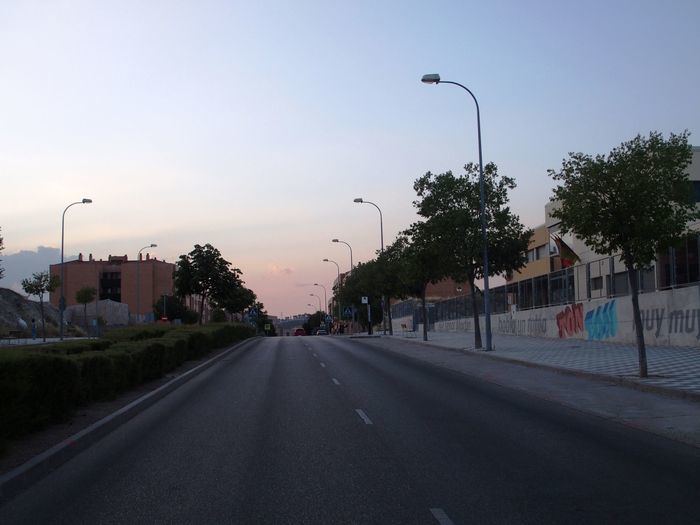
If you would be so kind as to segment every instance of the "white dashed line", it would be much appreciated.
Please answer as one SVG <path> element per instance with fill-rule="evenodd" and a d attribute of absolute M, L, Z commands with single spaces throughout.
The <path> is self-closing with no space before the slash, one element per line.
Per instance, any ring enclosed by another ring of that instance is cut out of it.
<path fill-rule="evenodd" d="M 315 357 L 318 357 L 316 353 L 313 353 L 314 358 Z"/>
<path fill-rule="evenodd" d="M 335 378 L 332 378 L 333 383 L 337 386 L 340 386 L 340 382 Z"/>
<path fill-rule="evenodd" d="M 439 508 L 431 508 L 430 511 L 436 520 L 442 525 L 454 525 L 454 523 L 447 515 L 443 509 Z"/>
<path fill-rule="evenodd" d="M 368 425 L 372 425 L 373 423 L 372 422 L 365 412 L 361 409 L 356 409 L 357 413 L 364 422 L 364 423 Z"/>
<path fill-rule="evenodd" d="M 325 363 L 322 362 L 321 361 L 320 366 L 324 368 L 326 367 Z"/>

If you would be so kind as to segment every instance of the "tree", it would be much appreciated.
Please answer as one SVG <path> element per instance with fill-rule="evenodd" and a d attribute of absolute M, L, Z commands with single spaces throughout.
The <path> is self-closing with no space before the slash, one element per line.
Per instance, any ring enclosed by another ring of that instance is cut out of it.
<path fill-rule="evenodd" d="M 357 313 L 360 324 L 367 327 L 369 334 L 372 330 L 367 313 L 367 305 L 362 303 L 362 297 L 368 297 L 371 313 L 371 319 L 375 322 L 381 319 L 381 298 L 383 294 L 382 273 L 379 262 L 375 259 L 362 263 L 357 264 L 351 273 L 347 275 L 340 290 L 334 290 L 336 298 L 342 306 L 353 306 Z"/>
<path fill-rule="evenodd" d="M 444 275 L 458 281 L 466 281 L 470 285 L 475 332 L 475 348 L 482 348 L 476 281 L 484 277 L 483 258 L 484 248 L 480 210 L 479 166 L 473 162 L 465 165 L 465 176 L 454 176 L 451 171 L 437 175 L 429 172 L 415 181 L 414 186 L 418 199 L 414 203 L 419 215 L 427 219 L 425 227 L 430 230 L 433 241 L 438 243 L 439 256 L 447 267 Z M 499 175 L 497 165 L 489 162 L 484 168 L 485 210 L 489 260 L 489 276 L 513 272 L 524 266 L 527 260 L 528 244 L 533 231 L 525 228 L 509 206 L 509 191 L 516 187 L 514 178 Z"/>
<path fill-rule="evenodd" d="M 89 334 L 89 331 L 87 317 L 87 304 L 93 301 L 97 293 L 96 289 L 94 287 L 86 286 L 79 289 L 76 293 L 76 300 L 78 303 L 83 304 L 84 310 L 84 322 L 86 334 Z"/>
<path fill-rule="evenodd" d="M 692 150 L 688 143 L 689 132 L 685 131 L 679 135 L 671 133 L 667 141 L 660 132 L 651 132 L 647 138 L 640 135 L 614 149 L 606 155 L 593 156 L 580 153 L 570 153 L 569 158 L 564 160 L 560 171 L 548 170 L 548 174 L 562 185 L 555 188 L 552 200 L 559 201 L 560 207 L 552 212 L 553 217 L 560 220 L 562 233 L 571 232 L 599 254 L 619 254 L 626 267 L 630 287 L 637 344 L 640 377 L 648 376 L 645 345 L 638 300 L 638 271 L 648 266 L 660 251 L 672 245 L 688 233 L 688 222 L 700 217 L 693 198 L 692 188 L 686 169 L 692 160 Z"/>
<path fill-rule="evenodd" d="M 53 292 L 60 284 L 60 278 L 56 275 L 51 275 L 46 271 L 33 274 L 31 279 L 24 279 L 21 281 L 21 285 L 24 291 L 30 296 L 34 295 L 39 297 L 42 328 L 42 333 L 43 341 L 46 341 L 45 319 L 43 303 L 43 297 L 45 293 Z"/>
<path fill-rule="evenodd" d="M 243 286 L 240 279 L 241 271 L 236 268 L 230 268 L 231 264 L 222 257 L 220 252 L 210 244 L 203 245 L 195 245 L 193 250 L 188 255 L 181 255 L 176 265 L 174 276 L 174 281 L 178 296 L 182 298 L 189 295 L 198 295 L 200 302 L 200 317 L 199 321 L 201 325 L 204 305 L 207 300 L 214 306 L 223 306 L 227 301 L 230 295 L 232 287 Z"/>
<path fill-rule="evenodd" d="M 440 249 L 442 243 L 439 237 L 440 232 L 428 221 L 413 223 L 410 228 L 401 233 L 396 241 L 385 250 L 383 257 L 391 271 L 397 276 L 397 296 L 401 297 L 412 296 L 420 298 L 423 321 L 423 340 L 428 341 L 427 333 L 429 321 L 426 302 L 426 291 L 428 284 L 437 282 L 444 278 L 449 267 L 441 256 Z"/>
<path fill-rule="evenodd" d="M 153 307 L 154 314 L 156 319 L 161 319 L 165 317 L 171 321 L 179 318 L 183 324 L 194 324 L 198 322 L 199 317 L 196 312 L 187 308 L 181 298 L 176 296 L 167 296 L 167 294 L 163 300 L 163 296 L 154 302 Z"/>
<path fill-rule="evenodd" d="M 266 335 L 275 336 L 276 332 L 274 325 L 270 319 L 268 314 L 265 309 L 263 302 L 256 302 L 249 310 L 249 317 L 251 321 L 253 321 L 256 326 L 258 332 L 264 332 Z M 269 325 L 269 329 L 265 329 L 267 325 Z"/>

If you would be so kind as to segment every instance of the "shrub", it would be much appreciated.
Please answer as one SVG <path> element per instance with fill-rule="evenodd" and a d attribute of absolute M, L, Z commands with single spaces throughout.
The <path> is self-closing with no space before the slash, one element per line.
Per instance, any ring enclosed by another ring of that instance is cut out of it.
<path fill-rule="evenodd" d="M 75 357 L 74 360 L 78 363 L 80 370 L 80 402 L 85 403 L 106 399 L 113 399 L 117 391 L 115 367 L 113 360 L 102 352 L 86 352 Z"/>
<path fill-rule="evenodd" d="M 79 397 L 80 387 L 80 370 L 76 362 L 63 356 L 32 353 L 24 353 L 15 355 L 3 354 L 0 360 L 0 431 L 0 437 L 13 438 L 38 429 L 51 422 L 58 422 L 64 420 L 69 416 Z"/>

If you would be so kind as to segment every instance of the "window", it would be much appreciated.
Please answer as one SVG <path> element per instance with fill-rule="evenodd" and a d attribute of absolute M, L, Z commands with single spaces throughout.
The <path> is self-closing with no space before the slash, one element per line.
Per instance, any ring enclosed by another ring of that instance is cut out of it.
<path fill-rule="evenodd" d="M 591 279 L 591 290 L 594 291 L 602 290 L 603 288 L 603 280 L 602 276 L 598 276 L 600 277 L 595 277 Z"/>
<path fill-rule="evenodd" d="M 545 243 L 545 245 L 538 246 L 535 250 L 536 250 L 535 258 L 538 260 L 543 258 L 547 256 L 548 247 Z"/>

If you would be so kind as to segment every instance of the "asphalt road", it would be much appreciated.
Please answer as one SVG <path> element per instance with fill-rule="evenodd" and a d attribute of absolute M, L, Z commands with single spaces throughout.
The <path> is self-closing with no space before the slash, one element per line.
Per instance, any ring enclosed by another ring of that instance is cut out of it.
<path fill-rule="evenodd" d="M 131 523 L 323 523 L 418 523 L 422 524 L 475 523 L 698 523 L 700 519 L 700 455 L 697 449 L 625 427 L 482 381 L 402 359 L 351 339 L 328 337 L 268 338 L 237 351 L 174 392 L 1 508 L 0 523 Z"/>

